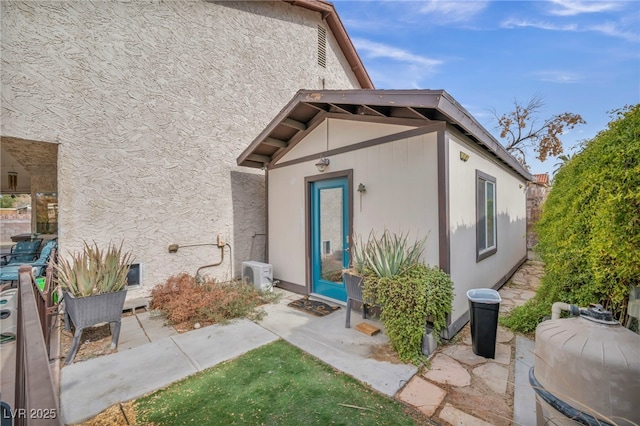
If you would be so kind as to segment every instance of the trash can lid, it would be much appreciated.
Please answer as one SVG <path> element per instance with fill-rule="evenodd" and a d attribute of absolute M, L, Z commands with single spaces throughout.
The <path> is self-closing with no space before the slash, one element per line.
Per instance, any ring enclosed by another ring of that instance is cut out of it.
<path fill-rule="evenodd" d="M 466 292 L 467 296 L 470 301 L 480 303 L 496 304 L 502 301 L 498 291 L 492 289 L 484 288 L 480 288 L 478 289 L 471 289 Z"/>

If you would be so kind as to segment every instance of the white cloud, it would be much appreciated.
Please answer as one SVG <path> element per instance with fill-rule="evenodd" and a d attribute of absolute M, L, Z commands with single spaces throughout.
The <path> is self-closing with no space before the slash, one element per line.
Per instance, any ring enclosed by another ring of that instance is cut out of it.
<path fill-rule="evenodd" d="M 530 27 L 547 30 L 560 31 L 578 31 L 578 26 L 574 24 L 560 25 L 553 24 L 548 22 L 536 21 L 529 21 L 522 19 L 517 19 L 511 18 L 501 23 L 501 27 L 509 29 L 518 28 Z"/>
<path fill-rule="evenodd" d="M 466 22 L 472 19 L 487 7 L 488 3 L 487 1 L 462 1 L 440 0 L 431 0 L 419 9 L 419 13 L 433 15 L 440 21 L 436 23 Z"/>
<path fill-rule="evenodd" d="M 402 49 L 384 44 L 371 41 L 366 39 L 354 38 L 352 40 L 359 53 L 368 58 L 374 59 L 379 58 L 385 58 L 397 61 L 428 68 L 433 68 L 443 63 L 443 61 L 429 58 L 425 56 L 417 55 Z"/>
<path fill-rule="evenodd" d="M 576 83 L 582 80 L 581 76 L 577 74 L 569 72 L 556 70 L 550 70 L 548 71 L 542 71 L 534 73 L 534 76 L 540 80 L 540 81 L 567 84 Z"/>
<path fill-rule="evenodd" d="M 573 16 L 585 13 L 597 13 L 621 9 L 620 8 L 625 5 L 620 2 L 613 2 L 609 1 L 607 2 L 589 1 L 567 0 L 549 0 L 554 6 L 550 11 L 551 14 L 559 16 Z"/>
<path fill-rule="evenodd" d="M 640 41 L 640 34 L 622 30 L 619 26 L 611 22 L 585 27 L 581 27 L 576 24 L 567 24 L 563 25 L 553 24 L 549 22 L 537 21 L 529 21 L 522 19 L 517 19 L 511 18 L 502 22 L 500 26 L 507 29 L 522 28 L 530 27 L 544 30 L 576 32 L 598 32 L 608 36 L 622 38 L 634 42 Z"/>
<path fill-rule="evenodd" d="M 610 36 L 622 38 L 632 41 L 636 42 L 640 41 L 640 36 L 639 34 L 621 30 L 615 23 L 608 22 L 599 25 L 595 25 L 588 28 L 588 30 L 598 32 Z"/>

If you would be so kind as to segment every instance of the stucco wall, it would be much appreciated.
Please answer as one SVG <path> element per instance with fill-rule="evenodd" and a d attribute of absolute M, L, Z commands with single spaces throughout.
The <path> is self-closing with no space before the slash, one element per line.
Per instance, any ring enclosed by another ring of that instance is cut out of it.
<path fill-rule="evenodd" d="M 453 323 L 469 309 L 466 291 L 472 288 L 491 287 L 508 273 L 510 269 L 526 256 L 526 182 L 521 178 L 499 166 L 476 146 L 464 141 L 464 136 L 449 132 L 450 225 L 451 276 L 455 286 L 455 296 L 452 317 Z M 497 253 L 476 263 L 476 169 L 496 178 Z M 468 161 L 464 162 L 460 159 L 460 150 L 469 155 Z"/>
<path fill-rule="evenodd" d="M 199 266 L 219 261 L 219 249 L 212 247 L 181 248 L 176 254 L 168 254 L 168 244 L 213 243 L 218 233 L 232 245 L 236 272 L 241 261 L 261 257 L 252 246 L 253 234 L 264 232 L 264 174 L 235 166 L 235 158 L 300 88 L 329 88 L 358 88 L 356 81 L 328 28 L 327 69 L 317 65 L 317 25 L 322 23 L 321 14 L 280 2 L 213 2 L 176 0 L 167 2 L 17 2 L 2 1 L 2 135 L 60 144 L 58 161 L 59 237 L 62 253 L 82 248 L 82 239 L 104 243 L 125 239 L 125 245 L 144 266 L 142 281 L 147 288 L 165 280 L 170 275 L 183 271 L 194 273 Z M 223 266 L 208 271 L 217 277 L 228 276 L 232 269 L 226 260 Z"/>
<path fill-rule="evenodd" d="M 353 201 L 353 234 L 367 238 L 371 230 L 377 231 L 378 235 L 386 228 L 393 232 L 410 232 L 410 241 L 428 234 L 424 260 L 429 264 L 438 264 L 438 218 L 437 201 L 436 132 L 332 156 L 326 173 L 353 169 L 353 186 L 351 193 Z M 306 286 L 305 255 L 305 177 L 319 175 L 315 166 L 316 160 L 269 170 L 269 262 L 273 264 L 275 277 L 293 284 Z M 330 128 L 340 128 L 341 132 L 330 133 L 330 146 L 343 146 L 340 137 L 355 142 L 364 141 L 355 136 L 361 135 L 363 123 L 335 120 L 331 120 Z M 300 143 L 300 149 L 304 148 L 305 152 L 320 152 L 326 148 L 325 134 L 326 130 L 324 123 Z M 385 128 L 382 124 L 376 137 L 399 131 L 394 125 Z M 356 190 L 360 183 L 365 185 L 366 191 L 362 196 Z"/>

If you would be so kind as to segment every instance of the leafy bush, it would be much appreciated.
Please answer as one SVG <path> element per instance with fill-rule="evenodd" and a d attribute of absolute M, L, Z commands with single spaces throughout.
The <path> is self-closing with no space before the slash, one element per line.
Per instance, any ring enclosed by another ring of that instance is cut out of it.
<path fill-rule="evenodd" d="M 553 188 L 543 206 L 542 216 L 537 226 L 539 241 L 537 248 L 546 266 L 541 288 L 535 298 L 523 307 L 514 310 L 510 317 L 529 328 L 550 312 L 552 302 L 560 301 L 585 306 L 591 303 L 600 303 L 613 312 L 617 319 L 624 320 L 630 285 L 640 285 L 640 104 L 622 110 L 607 128 L 586 144 L 583 149 L 561 168 L 555 177 Z"/>
<path fill-rule="evenodd" d="M 215 323 L 223 323 L 234 318 L 247 317 L 251 319 L 260 319 L 265 312 L 256 310 L 258 306 L 277 299 L 277 293 L 261 293 L 252 285 L 239 281 L 223 283 L 206 278 L 202 283 L 198 283 L 193 276 L 183 273 L 169 278 L 164 284 L 155 287 L 152 291 L 150 308 L 160 310 L 172 324 L 193 323 L 199 322 L 205 325 Z"/>
<path fill-rule="evenodd" d="M 365 274 L 363 293 L 365 300 L 373 301 L 381 306 L 381 320 L 385 327 L 385 331 L 390 340 L 391 345 L 398 354 L 399 358 L 405 362 L 410 361 L 418 364 L 424 361 L 424 357 L 422 353 L 422 340 L 425 334 L 425 327 L 429 319 L 433 324 L 433 333 L 437 340 L 440 331 L 446 326 L 446 317 L 452 311 L 453 289 L 453 284 L 448 274 L 438 268 L 417 264 L 401 274 L 390 277 L 379 277 L 370 270 Z"/>

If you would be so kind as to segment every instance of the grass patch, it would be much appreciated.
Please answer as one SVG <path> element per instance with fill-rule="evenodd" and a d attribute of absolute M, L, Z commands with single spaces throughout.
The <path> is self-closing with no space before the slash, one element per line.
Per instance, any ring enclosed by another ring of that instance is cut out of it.
<path fill-rule="evenodd" d="M 329 366 L 284 341 L 280 340 L 254 350 L 238 358 L 197 374 L 135 401 L 136 418 L 141 424 L 172 425 L 196 424 L 201 425 L 319 425 L 338 424 L 361 425 L 399 425 L 430 424 L 427 419 L 409 410 L 401 404 L 368 388 L 349 376 L 335 371 Z"/>

